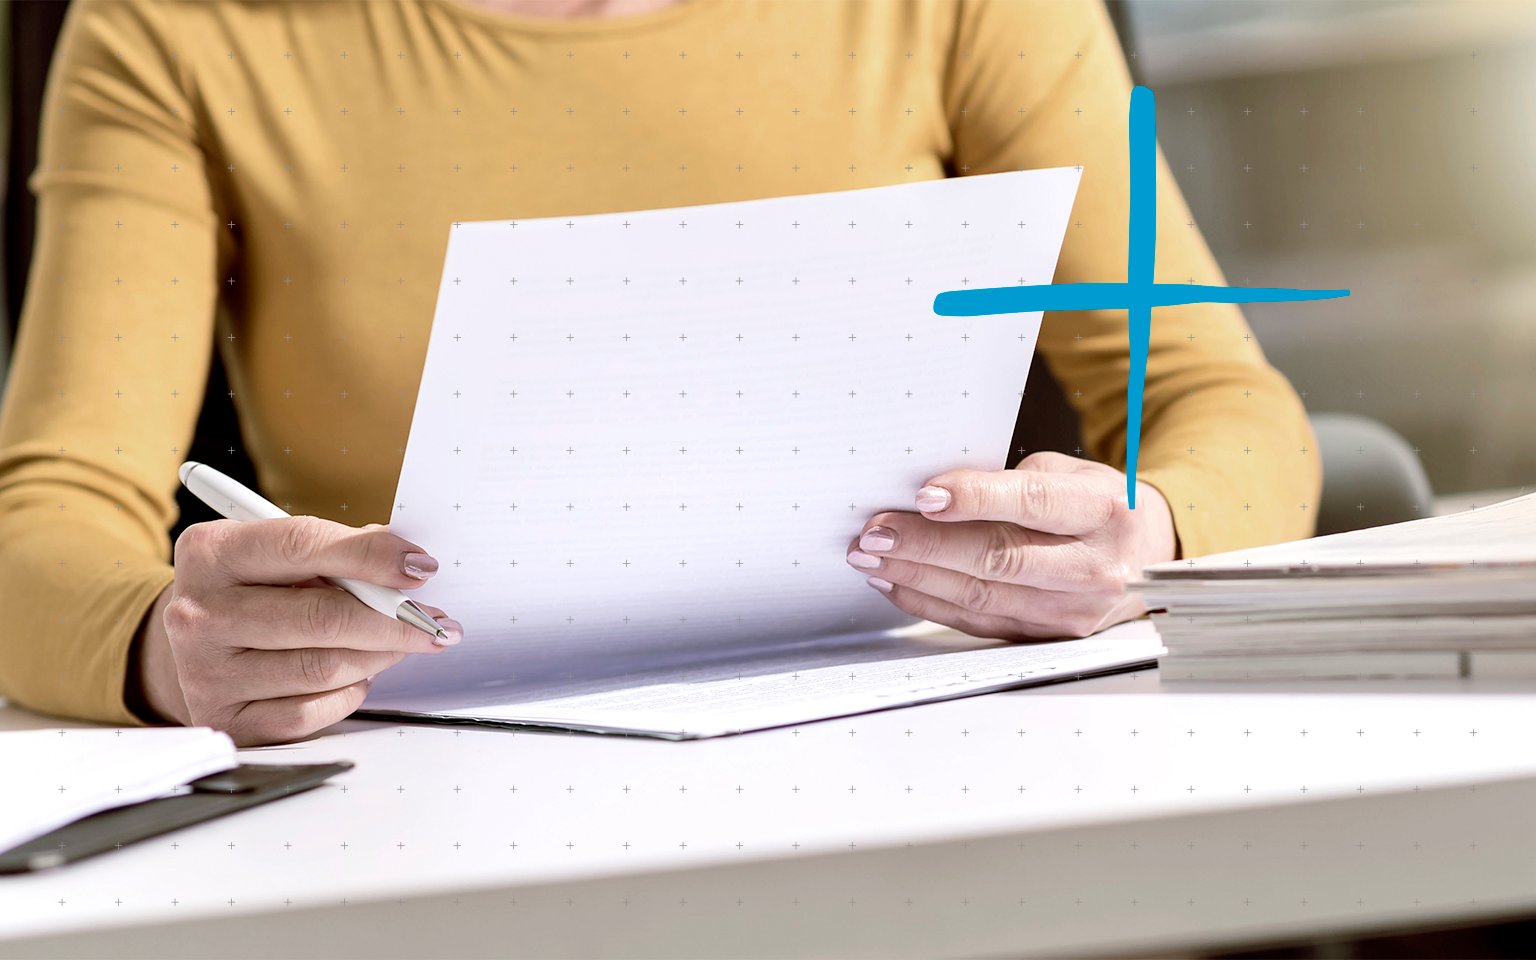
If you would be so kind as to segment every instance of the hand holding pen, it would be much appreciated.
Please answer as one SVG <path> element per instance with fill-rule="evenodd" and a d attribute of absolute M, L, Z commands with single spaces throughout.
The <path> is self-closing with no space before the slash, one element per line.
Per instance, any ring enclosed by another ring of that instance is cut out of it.
<path fill-rule="evenodd" d="M 175 581 L 160 595 L 145 627 L 139 672 L 146 705 L 165 719 L 223 729 L 242 745 L 292 740 L 334 723 L 359 708 L 374 676 L 413 653 L 436 655 L 460 641 L 463 627 L 439 609 L 412 601 L 399 590 L 422 586 L 439 568 L 427 552 L 378 525 L 356 528 L 314 517 L 294 517 L 208 465 L 188 462 L 180 468 L 182 483 L 208 505 L 230 519 L 190 525 L 175 544 Z"/>

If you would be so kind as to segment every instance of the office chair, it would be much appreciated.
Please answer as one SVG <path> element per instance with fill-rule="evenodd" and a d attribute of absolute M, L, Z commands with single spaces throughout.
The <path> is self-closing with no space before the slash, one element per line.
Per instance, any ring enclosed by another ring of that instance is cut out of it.
<path fill-rule="evenodd" d="M 3 217 L 5 320 L 11 343 L 18 327 L 35 237 L 35 200 L 25 185 L 37 162 L 37 144 L 43 88 L 67 6 L 66 0 L 13 0 L 9 4 L 9 132 Z M 1402 438 L 1375 421 L 1324 415 L 1313 418 L 1326 468 L 1323 501 L 1318 512 L 1319 534 L 1411 519 L 1430 514 L 1433 499 L 1422 466 Z M 1077 449 L 1081 437 L 1078 417 L 1045 362 L 1032 363 L 1018 417 L 1004 460 L 1010 468 L 1031 451 Z M 256 469 L 246 453 L 222 358 L 215 347 L 211 359 L 210 376 L 188 459 L 209 463 L 256 489 Z M 179 518 L 170 532 L 173 541 L 187 525 L 217 518 L 207 506 L 178 485 Z M 1123 0 L 1109 0 L 1108 8 L 1123 47 L 1131 48 L 1130 28 Z M 1131 61 L 1133 79 L 1137 74 L 1136 61 Z"/>

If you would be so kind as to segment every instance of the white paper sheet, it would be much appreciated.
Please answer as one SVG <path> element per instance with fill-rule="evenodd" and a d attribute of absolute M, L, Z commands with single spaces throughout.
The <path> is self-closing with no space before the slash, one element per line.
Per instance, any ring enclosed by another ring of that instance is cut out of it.
<path fill-rule="evenodd" d="M 38 730 L 0 733 L 0 769 L 6 773 L 0 784 L 0 850 L 7 850 L 82 818 L 106 810 L 151 799 L 201 777 L 233 768 L 237 762 L 234 744 L 226 734 L 206 727 L 183 728 Z"/>
<path fill-rule="evenodd" d="M 1456 513 L 1284 543 L 1147 566 L 1143 574 L 1150 580 L 1198 579 L 1202 577 L 1269 577 L 1278 574 L 1312 572 L 1363 577 L 1420 572 L 1427 568 L 1536 568 L 1536 493 Z"/>
<path fill-rule="evenodd" d="M 849 543 L 872 514 L 910 510 L 917 486 L 943 469 L 1003 467 L 1038 331 L 1039 314 L 957 319 L 933 315 L 933 296 L 945 290 L 1051 282 L 1080 174 L 1067 168 L 954 179 L 856 191 L 598 216 L 457 224 L 451 233 L 435 321 L 392 519 L 393 530 L 426 546 L 444 566 L 416 595 L 465 623 L 465 641 L 443 655 L 413 658 L 378 676 L 367 706 L 518 702 L 570 681 L 687 666 L 846 634 L 880 632 L 915 622 L 873 590 L 843 560 Z"/>

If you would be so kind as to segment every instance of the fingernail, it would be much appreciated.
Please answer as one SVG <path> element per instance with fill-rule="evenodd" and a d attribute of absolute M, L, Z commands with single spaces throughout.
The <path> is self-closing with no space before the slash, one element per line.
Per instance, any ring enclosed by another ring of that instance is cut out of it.
<path fill-rule="evenodd" d="M 864 551 L 884 551 L 889 550 L 895 545 L 895 530 L 881 526 L 877 526 L 865 532 L 861 537 L 859 544 L 860 549 Z"/>
<path fill-rule="evenodd" d="M 463 639 L 463 626 L 456 620 L 449 618 L 439 618 L 435 620 L 448 636 L 434 638 L 434 643 L 439 646 L 448 646 L 457 645 Z"/>
<path fill-rule="evenodd" d="M 847 555 L 846 560 L 852 567 L 863 569 L 876 569 L 880 568 L 882 562 L 881 558 L 870 555 L 857 550 Z"/>
<path fill-rule="evenodd" d="M 402 568 L 405 574 L 420 580 L 426 580 L 435 574 L 439 568 L 439 563 L 432 557 L 424 553 L 413 552 L 405 554 L 402 560 Z"/>
<path fill-rule="evenodd" d="M 947 508 L 951 502 L 951 494 L 947 489 L 936 486 L 923 486 L 917 493 L 915 500 L 916 507 L 923 512 L 939 512 Z"/>
<path fill-rule="evenodd" d="M 871 586 L 883 593 L 889 594 L 893 588 L 893 583 L 878 577 L 869 577 L 866 582 Z"/>

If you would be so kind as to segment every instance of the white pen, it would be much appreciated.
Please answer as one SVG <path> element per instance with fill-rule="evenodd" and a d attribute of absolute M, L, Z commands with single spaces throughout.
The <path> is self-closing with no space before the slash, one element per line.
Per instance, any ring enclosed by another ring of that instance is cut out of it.
<path fill-rule="evenodd" d="M 221 516 L 238 521 L 287 518 L 289 514 L 240 482 L 205 464 L 188 460 L 179 467 L 180 481 L 187 489 Z M 447 640 L 448 634 L 429 614 L 403 593 L 395 589 L 354 579 L 326 577 L 326 581 L 335 584 L 374 610 L 413 626 L 441 640 Z"/>

